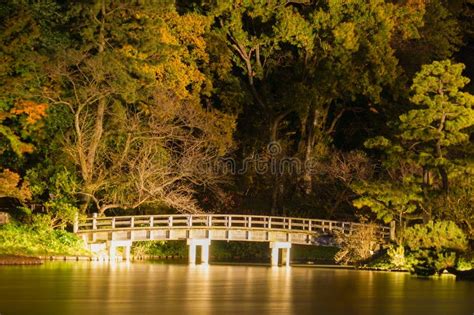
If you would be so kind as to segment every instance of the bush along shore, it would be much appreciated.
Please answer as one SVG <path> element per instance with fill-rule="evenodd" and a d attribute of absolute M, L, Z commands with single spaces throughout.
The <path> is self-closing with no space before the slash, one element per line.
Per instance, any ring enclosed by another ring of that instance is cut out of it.
<path fill-rule="evenodd" d="M 377 244 L 376 230 L 370 227 L 356 230 L 350 235 L 335 235 L 340 248 L 335 255 L 334 260 L 341 264 L 350 264 L 360 269 L 391 271 L 404 271 L 421 277 L 435 277 L 447 273 L 455 274 L 458 279 L 474 279 L 474 254 L 472 241 L 466 235 L 456 224 L 450 221 L 430 221 L 425 224 L 417 224 L 399 232 L 396 241 L 388 244 Z"/>
<path fill-rule="evenodd" d="M 29 224 L 24 224 L 14 221 L 0 226 L 0 265 L 13 264 L 19 264 L 23 265 L 30 264 L 41 264 L 41 258 L 49 258 L 52 256 L 59 256 L 90 257 L 90 252 L 85 249 L 83 241 L 73 234 L 64 230 L 54 229 L 46 224 L 42 224 L 41 220 L 37 220 Z"/>
<path fill-rule="evenodd" d="M 474 280 L 474 259 L 471 254 L 466 254 L 459 257 L 440 255 L 427 252 L 423 253 L 413 253 L 409 252 L 405 253 L 401 248 L 392 246 L 387 249 L 382 250 L 375 255 L 370 259 L 362 263 L 356 265 L 357 269 L 369 270 L 403 272 L 409 272 L 414 275 L 422 277 L 437 277 L 448 273 L 454 275 L 460 280 Z M 416 258 L 424 255 L 425 259 Z"/>
<path fill-rule="evenodd" d="M 216 262 L 237 262 L 268 263 L 270 260 L 270 251 L 268 243 L 235 242 L 217 241 L 213 241 L 210 250 L 211 259 Z M 187 246 L 185 242 L 179 241 L 147 241 L 143 242 L 135 242 L 132 248 L 132 256 L 136 259 L 183 259 L 187 257 Z M 319 247 L 299 245 L 295 245 L 292 249 L 292 261 L 296 263 L 329 264 L 335 264 L 334 256 L 339 249 L 335 247 Z"/>

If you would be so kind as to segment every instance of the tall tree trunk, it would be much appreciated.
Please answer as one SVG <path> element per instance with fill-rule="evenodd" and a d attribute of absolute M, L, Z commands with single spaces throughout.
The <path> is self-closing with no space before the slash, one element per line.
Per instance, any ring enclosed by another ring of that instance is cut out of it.
<path fill-rule="evenodd" d="M 89 146 L 86 150 L 84 147 L 84 143 L 81 143 L 81 148 L 78 149 L 82 152 L 82 156 L 85 161 L 85 169 L 82 167 L 82 174 L 86 193 L 85 198 L 85 202 L 80 209 L 84 212 L 86 211 L 91 201 L 91 197 L 87 194 L 92 194 L 94 193 L 91 188 L 94 182 L 94 167 L 98 149 L 102 139 L 103 131 L 104 119 L 107 102 L 106 98 L 100 98 L 97 102 L 97 107 L 95 112 L 94 127 Z M 105 27 L 106 5 L 105 0 L 101 0 L 100 17 L 96 20 L 100 21 L 97 44 L 98 56 L 102 55 L 105 49 L 106 42 L 105 39 Z M 83 135 L 82 131 L 80 135 Z"/>
<path fill-rule="evenodd" d="M 271 204 L 271 215 L 278 215 L 278 208 L 279 204 L 278 199 L 279 199 L 280 183 L 281 177 L 278 171 L 279 169 L 278 167 L 274 167 L 274 165 L 270 165 L 270 170 L 271 174 L 270 174 L 273 179 L 272 191 Z M 278 136 L 278 128 L 279 120 L 275 119 L 271 122 L 270 135 L 270 144 L 268 144 L 272 146 L 278 144 L 277 140 Z M 267 152 L 270 153 L 270 162 L 277 166 L 279 157 L 277 154 L 280 154 L 277 151 L 275 155 L 271 152 Z"/>
<path fill-rule="evenodd" d="M 279 206 L 279 201 L 280 197 L 284 192 L 284 188 L 282 180 L 281 168 L 279 164 L 283 148 L 281 147 L 276 151 L 274 153 L 270 152 L 271 156 L 271 162 L 275 163 L 275 167 L 271 167 L 272 176 L 274 179 L 272 189 L 272 204 L 271 211 L 272 215 L 278 214 L 280 205 Z M 278 129 L 281 122 L 291 111 L 287 111 L 277 115 L 273 118 L 271 122 L 270 133 L 270 145 L 279 145 L 278 140 Z"/>
<path fill-rule="evenodd" d="M 427 198 L 428 194 L 428 191 L 431 184 L 431 172 L 428 167 L 423 167 L 423 177 L 422 188 L 424 197 Z M 424 210 L 423 215 L 423 221 L 426 225 L 431 219 L 431 211 L 429 208 L 428 210 Z"/>
<path fill-rule="evenodd" d="M 315 108 L 311 108 L 306 124 L 306 129 L 307 134 L 304 141 L 304 157 L 303 162 L 304 164 L 302 177 L 303 191 L 306 195 L 312 194 L 312 184 L 313 186 L 311 170 L 309 168 L 309 162 L 312 157 L 315 139 L 315 129 L 317 122 L 317 111 Z"/>
<path fill-rule="evenodd" d="M 448 176 L 445 167 L 441 165 L 441 166 L 438 167 L 442 181 L 442 187 L 445 194 L 447 195 L 448 191 Z M 438 132 L 440 133 L 444 130 L 446 122 L 446 113 L 443 112 L 440 123 L 438 127 Z M 439 159 L 443 159 L 443 155 L 441 143 L 441 139 L 438 139 L 436 146 L 437 155 Z"/>

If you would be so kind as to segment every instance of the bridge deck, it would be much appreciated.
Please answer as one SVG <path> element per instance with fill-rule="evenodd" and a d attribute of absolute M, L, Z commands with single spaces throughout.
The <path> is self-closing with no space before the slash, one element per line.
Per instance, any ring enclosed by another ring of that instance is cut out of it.
<path fill-rule="evenodd" d="M 314 219 L 283 217 L 246 215 L 201 214 L 199 215 L 149 215 L 106 217 L 96 217 L 88 218 L 81 222 L 76 223 L 74 231 L 83 237 L 88 243 L 100 241 L 121 240 L 171 240 L 207 238 L 213 240 L 226 240 L 264 242 L 289 242 L 294 244 L 317 245 L 316 238 L 323 235 L 332 234 L 337 231 L 347 235 L 359 228 L 365 228 L 369 226 L 361 223 Z M 375 229 L 382 242 L 389 240 L 393 234 L 390 227 L 378 225 Z"/>

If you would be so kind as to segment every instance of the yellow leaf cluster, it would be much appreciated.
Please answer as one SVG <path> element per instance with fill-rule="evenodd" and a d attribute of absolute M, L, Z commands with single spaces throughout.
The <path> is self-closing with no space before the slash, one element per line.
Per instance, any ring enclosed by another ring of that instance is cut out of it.
<path fill-rule="evenodd" d="M 197 64 L 208 61 L 208 55 L 206 51 L 206 42 L 204 38 L 204 34 L 208 25 L 208 19 L 202 16 L 195 14 L 180 15 L 175 12 L 169 12 L 162 17 L 166 22 L 157 28 L 156 32 L 158 40 L 163 46 L 167 47 L 166 52 L 163 56 L 139 51 L 137 48 L 128 44 L 121 47 L 121 52 L 125 57 L 129 59 L 134 69 L 140 73 L 143 77 L 153 80 L 156 85 L 166 90 L 173 91 L 176 97 L 183 99 L 187 99 L 195 97 L 205 83 L 206 78 L 199 69 Z"/>

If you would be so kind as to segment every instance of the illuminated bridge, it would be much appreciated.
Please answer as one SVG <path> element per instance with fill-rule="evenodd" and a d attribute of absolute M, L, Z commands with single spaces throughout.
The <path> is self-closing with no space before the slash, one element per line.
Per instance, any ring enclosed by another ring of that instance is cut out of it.
<path fill-rule="evenodd" d="M 235 241 L 268 242 L 271 249 L 271 265 L 278 265 L 281 249 L 281 263 L 289 266 L 289 257 L 292 244 L 309 245 L 326 245 L 321 241 L 337 232 L 347 235 L 360 228 L 369 228 L 370 225 L 352 222 L 301 218 L 249 215 L 224 215 L 220 214 L 176 215 L 151 215 L 98 217 L 95 213 L 94 216 L 75 223 L 74 232 L 84 239 L 93 251 L 102 250 L 107 250 L 109 260 L 115 260 L 117 247 L 125 247 L 125 259 L 130 259 L 130 249 L 133 241 L 162 240 L 186 240 L 189 247 L 189 262 L 193 264 L 196 262 L 196 247 L 201 246 L 201 263 L 208 263 L 210 242 L 214 240 Z M 379 225 L 375 227 L 380 243 L 384 243 L 394 238 L 394 228 Z"/>

